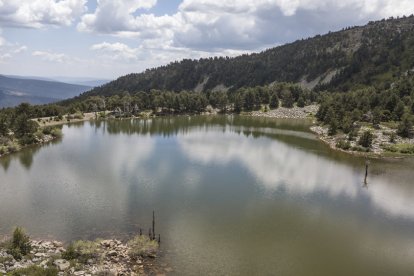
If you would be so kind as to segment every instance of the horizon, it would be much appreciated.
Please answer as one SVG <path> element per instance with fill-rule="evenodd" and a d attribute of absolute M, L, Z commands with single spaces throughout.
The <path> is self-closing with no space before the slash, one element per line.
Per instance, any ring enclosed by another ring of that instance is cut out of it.
<path fill-rule="evenodd" d="M 0 8 L 0 72 L 4 75 L 29 76 L 44 78 L 55 76 L 112 80 L 129 73 L 139 73 L 145 70 L 185 59 L 195 59 L 224 56 L 232 57 L 261 51 L 303 39 L 353 26 L 361 26 L 373 21 L 394 17 L 408 16 L 414 13 L 414 4 L 406 0 L 393 4 L 391 0 L 361 1 L 347 0 L 340 3 L 324 0 L 289 3 L 275 0 L 263 1 L 242 1 L 236 6 L 232 0 L 223 1 L 209 0 L 200 1 L 190 0 L 157 0 L 113 1 L 104 0 L 96 1 L 77 0 L 73 1 L 50 1 L 42 5 L 26 0 L 20 0 L 15 3 L 5 3 Z"/>

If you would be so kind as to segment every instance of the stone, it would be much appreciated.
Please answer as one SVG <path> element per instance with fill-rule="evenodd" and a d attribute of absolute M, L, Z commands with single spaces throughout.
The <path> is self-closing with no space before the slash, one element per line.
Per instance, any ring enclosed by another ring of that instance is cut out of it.
<path fill-rule="evenodd" d="M 53 241 L 53 245 L 56 247 L 62 247 L 63 245 L 63 243 L 57 241 Z"/>
<path fill-rule="evenodd" d="M 72 275 L 80 276 L 81 275 L 85 275 L 85 271 L 77 271 L 72 273 L 74 274 Z"/>
<path fill-rule="evenodd" d="M 55 264 L 57 268 L 61 271 L 63 271 L 69 268 L 70 267 L 70 263 L 67 261 L 63 259 L 58 259 L 54 261 L 54 266 Z"/>
<path fill-rule="evenodd" d="M 114 250 L 112 250 L 108 252 L 107 255 L 110 256 L 116 256 L 119 254 Z"/>

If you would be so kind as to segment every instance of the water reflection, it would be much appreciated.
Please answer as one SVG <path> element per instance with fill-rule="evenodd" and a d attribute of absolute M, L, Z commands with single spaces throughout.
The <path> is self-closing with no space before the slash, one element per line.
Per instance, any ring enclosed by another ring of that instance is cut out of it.
<path fill-rule="evenodd" d="M 278 270 L 283 274 L 309 275 L 308 271 L 336 273 L 339 267 L 349 275 L 388 274 L 396 269 L 400 272 L 413 271 L 411 261 L 414 256 L 414 238 L 411 232 L 414 222 L 413 159 L 392 162 L 371 160 L 368 190 L 363 188 L 365 159 L 334 152 L 321 143 L 307 130 L 309 123 L 302 121 L 255 119 L 235 116 L 199 117 L 183 117 L 140 120 L 125 120 L 90 122 L 65 126 L 62 140 L 44 147 L 27 149 L 15 155 L 1 159 L 0 186 L 0 233 L 8 232 L 13 225 L 23 225 L 35 235 L 49 235 L 67 239 L 114 235 L 123 236 L 149 226 L 151 211 L 156 208 L 159 220 L 158 225 L 166 247 L 173 252 L 167 257 L 185 274 L 271 274 Z M 360 273 L 352 273 L 352 268 L 357 269 Z"/>

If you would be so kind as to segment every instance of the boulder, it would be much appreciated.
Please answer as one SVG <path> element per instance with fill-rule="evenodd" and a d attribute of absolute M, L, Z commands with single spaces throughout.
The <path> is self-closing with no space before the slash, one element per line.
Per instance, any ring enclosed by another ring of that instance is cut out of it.
<path fill-rule="evenodd" d="M 63 271 L 69 268 L 70 267 L 70 263 L 67 261 L 63 259 L 58 259 L 54 261 L 54 265 L 61 271 Z"/>

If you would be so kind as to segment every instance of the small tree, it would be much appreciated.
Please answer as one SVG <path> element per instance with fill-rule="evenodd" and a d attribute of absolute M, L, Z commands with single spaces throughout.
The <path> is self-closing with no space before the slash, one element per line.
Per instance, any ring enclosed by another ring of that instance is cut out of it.
<path fill-rule="evenodd" d="M 22 256 L 26 255 L 30 252 L 31 248 L 30 240 L 28 235 L 25 234 L 24 230 L 20 227 L 16 227 L 13 233 L 13 236 L 11 240 L 7 250 L 9 254 L 10 254 L 16 259 L 20 259 L 23 257 Z"/>
<path fill-rule="evenodd" d="M 276 93 L 273 93 L 270 99 L 270 105 L 269 105 L 271 109 L 277 109 L 279 106 L 279 99 Z"/>
<path fill-rule="evenodd" d="M 336 134 L 337 133 L 338 123 L 336 119 L 334 118 L 332 118 L 330 124 L 329 123 L 328 135 L 330 135 L 331 136 Z"/>
<path fill-rule="evenodd" d="M 234 110 L 236 113 L 240 113 L 242 111 L 243 105 L 243 97 L 239 94 L 237 94 L 234 99 Z"/>
<path fill-rule="evenodd" d="M 373 135 L 371 131 L 368 130 L 364 132 L 363 133 L 360 138 L 358 142 L 360 145 L 366 148 L 371 148 L 374 136 Z"/>
<path fill-rule="evenodd" d="M 410 138 L 414 137 L 413 122 L 413 120 L 411 116 L 407 113 L 405 113 L 402 117 L 402 121 L 399 123 L 397 132 L 401 137 Z"/>
<path fill-rule="evenodd" d="M 297 104 L 298 107 L 304 107 L 305 105 L 305 101 L 301 95 L 298 99 Z"/>
<path fill-rule="evenodd" d="M 293 107 L 294 99 L 292 94 L 290 90 L 285 90 L 283 91 L 282 92 L 282 106 L 287 108 L 291 108 Z"/>

